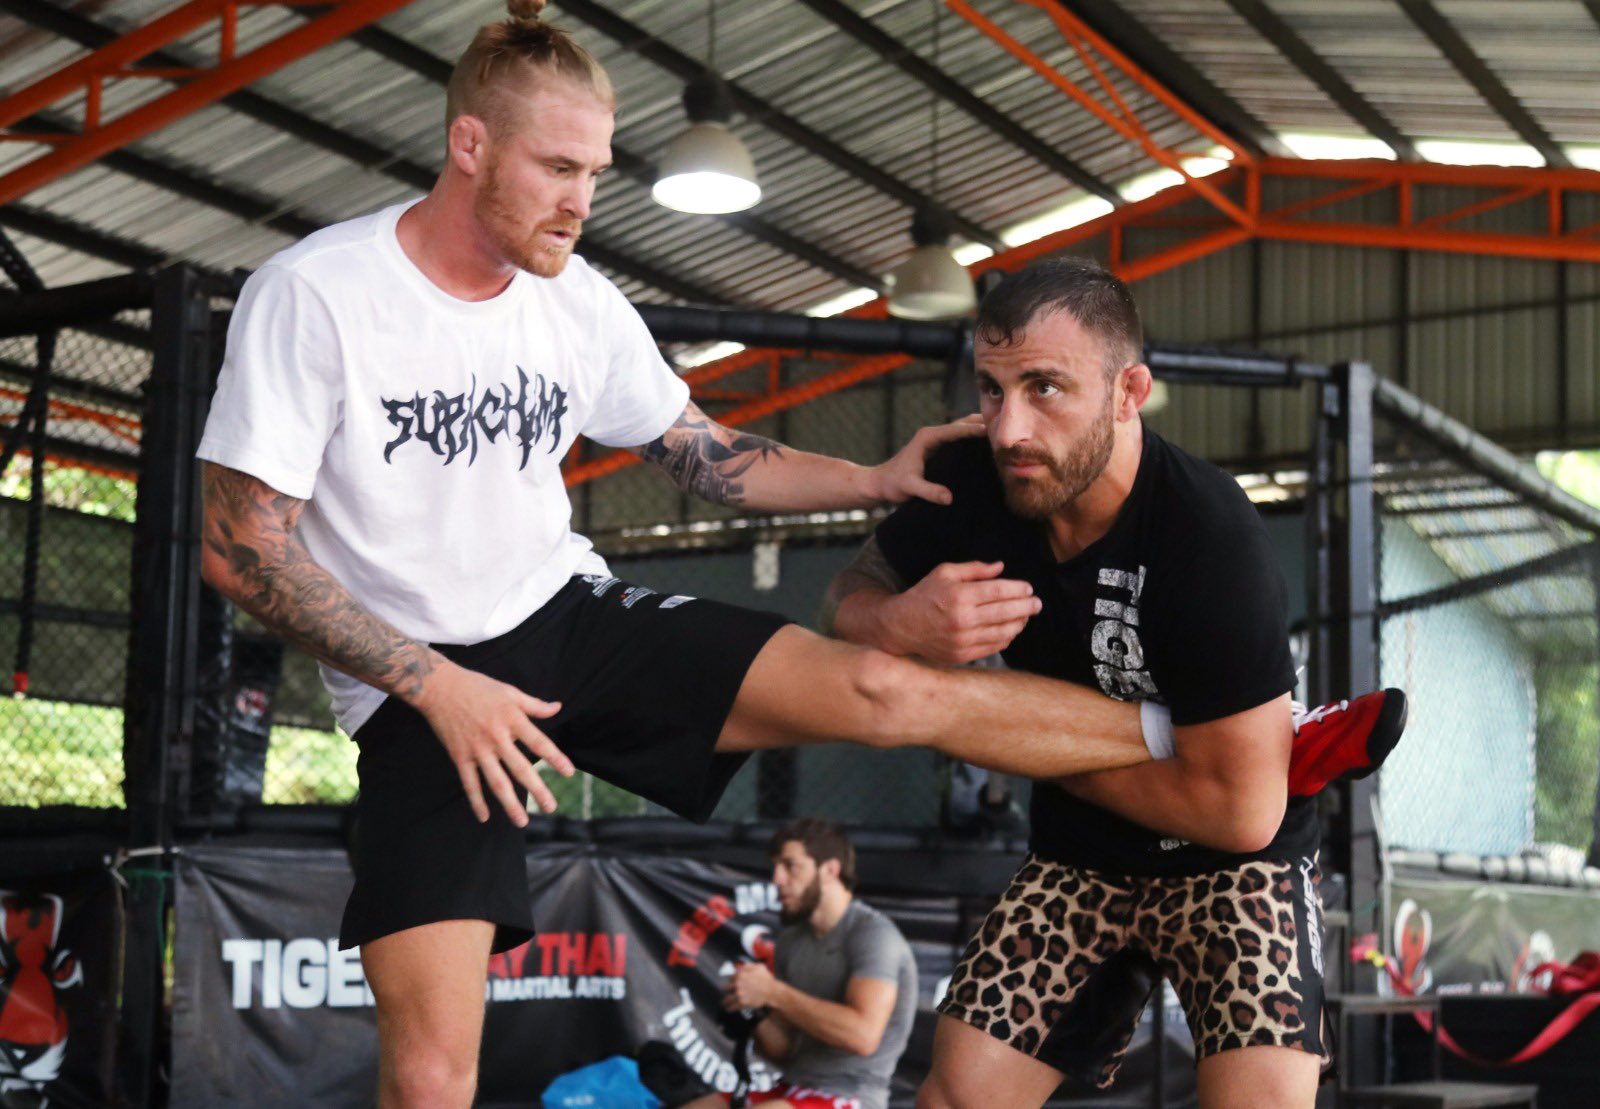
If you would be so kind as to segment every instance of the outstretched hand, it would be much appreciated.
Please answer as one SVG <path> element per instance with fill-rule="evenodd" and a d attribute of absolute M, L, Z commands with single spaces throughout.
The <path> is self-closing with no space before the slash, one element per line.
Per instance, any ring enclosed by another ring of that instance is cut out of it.
<path fill-rule="evenodd" d="M 412 703 L 424 714 L 455 765 L 475 815 L 483 823 L 491 816 L 484 790 L 485 783 L 518 828 L 528 823 L 527 807 L 518 798 L 512 781 L 522 784 L 544 813 L 554 812 L 558 804 L 528 754 L 545 761 L 561 775 L 570 778 L 576 771 L 570 759 L 532 722 L 556 716 L 562 705 L 537 699 L 511 685 L 448 662 L 429 675 L 422 694 Z"/>
<path fill-rule="evenodd" d="M 927 456 L 937 447 L 949 442 L 984 434 L 984 426 L 980 415 L 975 414 L 950 423 L 921 428 L 913 436 L 908 444 L 887 461 L 870 470 L 875 499 L 882 503 L 900 503 L 913 498 L 920 498 L 936 504 L 947 505 L 952 502 L 952 495 L 946 487 L 927 480 L 924 475 Z"/>
<path fill-rule="evenodd" d="M 1039 612 L 1043 605 L 1027 582 L 1002 578 L 1003 563 L 966 562 L 941 564 L 909 589 L 885 602 L 885 625 L 899 653 L 918 656 L 932 662 L 950 665 L 966 664 L 1000 652 L 1014 640 L 1030 618 Z"/>

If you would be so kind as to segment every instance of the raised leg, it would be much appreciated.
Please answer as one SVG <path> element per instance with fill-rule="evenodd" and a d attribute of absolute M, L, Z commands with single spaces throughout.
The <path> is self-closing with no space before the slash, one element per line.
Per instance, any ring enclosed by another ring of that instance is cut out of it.
<path fill-rule="evenodd" d="M 752 663 L 718 742 L 718 750 L 732 752 L 847 740 L 877 747 L 928 746 L 966 762 L 1004 773 L 1042 778 L 1135 764 L 1149 759 L 1140 728 L 1138 707 L 1072 684 L 1018 672 L 941 669 L 833 640 L 791 625 L 776 633 Z"/>

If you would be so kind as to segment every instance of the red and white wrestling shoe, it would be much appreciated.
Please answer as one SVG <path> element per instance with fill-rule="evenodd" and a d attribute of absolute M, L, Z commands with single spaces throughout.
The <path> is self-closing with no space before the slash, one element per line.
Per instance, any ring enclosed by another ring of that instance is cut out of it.
<path fill-rule="evenodd" d="M 1289 771 L 1289 796 L 1312 796 L 1332 783 L 1364 778 L 1379 768 L 1400 739 L 1407 721 L 1407 699 L 1402 691 L 1392 688 L 1375 691 L 1353 699 L 1334 702 L 1311 708 L 1295 703 L 1293 707 L 1294 740 Z"/>

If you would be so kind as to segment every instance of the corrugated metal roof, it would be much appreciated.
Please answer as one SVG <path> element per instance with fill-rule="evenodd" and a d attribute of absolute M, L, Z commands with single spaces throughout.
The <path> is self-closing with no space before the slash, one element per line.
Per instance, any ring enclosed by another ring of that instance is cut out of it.
<path fill-rule="evenodd" d="M 321 224 L 352 217 L 416 193 L 441 154 L 442 90 L 436 82 L 347 39 L 261 80 L 250 90 L 393 156 L 375 167 L 217 104 L 136 143 L 136 151 L 283 215 Z M 742 0 L 719 5 L 716 66 L 726 77 L 855 156 L 920 192 L 933 188 L 928 90 L 804 4 L 789 0 Z M 1512 138 L 1511 129 L 1392 0 L 1270 0 L 1271 9 L 1406 135 Z M 713 217 L 682 215 L 655 205 L 645 183 L 614 172 L 600 189 L 587 232 L 619 255 L 743 305 L 799 310 L 851 287 L 847 279 Z M 1600 27 L 1579 0 L 1439 0 L 1439 9 L 1558 141 L 1599 143 Z M 756 160 L 765 193 L 753 215 L 867 273 L 886 273 L 909 251 L 909 207 L 755 118 L 734 123 Z M 1346 113 L 1224 0 L 1121 0 L 1122 8 L 1250 113 L 1276 131 L 1356 131 Z M 293 236 L 97 164 L 34 192 L 25 205 L 155 251 L 221 269 L 254 267 Z M 938 65 L 951 78 L 1102 180 L 1119 184 L 1154 167 L 1148 158 L 965 22 L 944 10 L 939 23 Z M 993 233 L 1084 194 L 1081 188 L 947 101 L 939 108 L 939 201 Z M 616 146 L 653 162 L 682 128 L 681 79 L 642 54 L 585 25 L 557 1 L 546 15 L 575 30 L 611 74 L 621 99 Z M 383 30 L 445 61 L 456 56 L 480 24 L 504 14 L 495 0 L 417 0 L 382 21 Z M 84 53 L 82 47 L 0 16 L 0 88 L 17 89 Z M 704 6 L 664 0 L 618 0 L 606 9 L 694 60 L 708 52 Z M 981 11 L 1068 75 L 1086 76 L 1084 64 L 1043 11 L 1007 0 L 982 0 Z M 851 0 L 850 7 L 919 58 L 934 60 L 932 0 Z M 19 244 L 49 285 L 88 279 L 117 269 L 100 259 L 17 234 Z M 172 7 L 170 0 L 74 0 L 62 7 L 116 29 L 129 29 Z M 1204 147 L 1195 132 L 1141 89 L 1123 86 L 1159 141 Z M 300 22 L 304 15 L 268 6 L 242 9 L 239 42 L 245 48 Z M 106 92 L 107 107 L 147 101 L 169 85 L 121 81 Z M 616 275 L 625 292 L 643 301 L 675 299 L 638 278 Z M 199 33 L 174 48 L 198 57 L 215 48 L 208 33 Z M 28 150 L 0 144 L 0 169 L 17 163 Z"/>

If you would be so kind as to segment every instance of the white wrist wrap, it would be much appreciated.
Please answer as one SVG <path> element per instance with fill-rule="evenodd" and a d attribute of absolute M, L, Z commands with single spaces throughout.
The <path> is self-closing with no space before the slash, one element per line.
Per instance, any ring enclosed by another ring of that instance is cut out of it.
<path fill-rule="evenodd" d="M 1166 706 L 1153 701 L 1142 701 L 1140 705 L 1142 735 L 1147 749 L 1154 760 L 1175 758 L 1175 737 L 1170 711 Z"/>

